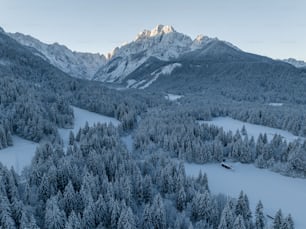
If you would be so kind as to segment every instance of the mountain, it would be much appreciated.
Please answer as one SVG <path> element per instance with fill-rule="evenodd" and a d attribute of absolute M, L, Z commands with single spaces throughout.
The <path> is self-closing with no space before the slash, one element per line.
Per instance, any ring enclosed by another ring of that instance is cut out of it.
<path fill-rule="evenodd" d="M 168 26 L 159 25 L 150 31 L 145 30 L 137 35 L 137 37 L 131 42 L 120 47 L 115 48 L 113 52 L 109 56 L 109 62 L 104 66 L 103 65 L 95 75 L 93 79 L 105 82 L 121 82 L 126 76 L 134 71 L 151 57 L 155 57 L 162 60 L 167 60 L 176 58 L 183 53 L 189 51 L 192 44 L 192 39 L 183 34 L 176 32 L 172 26 Z"/>
<path fill-rule="evenodd" d="M 290 84 L 291 88 L 295 88 L 298 81 L 301 85 L 305 85 L 305 72 L 280 61 L 275 61 L 269 58 L 244 52 L 221 41 L 217 40 L 213 40 L 199 48 L 182 55 L 178 58 L 166 61 L 153 57 L 148 60 L 125 78 L 122 82 L 125 87 L 152 90 L 170 91 L 174 93 L 201 92 L 206 92 L 210 91 L 212 95 L 216 94 L 227 94 L 234 98 L 244 96 L 250 99 L 257 97 L 263 97 L 267 94 L 275 96 L 280 93 L 286 93 Z"/>
<path fill-rule="evenodd" d="M 64 72 L 72 76 L 79 78 L 87 79 L 91 79 L 98 69 L 100 69 L 106 62 L 105 56 L 98 54 L 85 53 L 72 51 L 65 46 L 57 43 L 51 44 L 46 44 L 30 36 L 19 33 L 8 33 L 8 35 L 24 46 L 30 47 L 33 53 L 39 56 Z"/>
<path fill-rule="evenodd" d="M 1 76 L 9 76 L 12 78 L 17 78 L 27 80 L 31 80 L 32 84 L 40 82 L 43 84 L 49 80 L 54 82 L 63 79 L 70 77 L 65 73 L 59 69 L 52 65 L 47 61 L 36 51 L 29 47 L 21 45 L 20 43 L 13 39 L 7 34 L 2 30 L 0 33 L 0 72 Z"/>
<path fill-rule="evenodd" d="M 145 30 L 137 35 L 133 41 L 115 49 L 105 59 L 101 57 L 104 61 L 101 68 L 93 76 L 89 76 L 85 78 L 108 83 L 110 88 L 125 88 L 145 89 L 149 91 L 171 92 L 180 94 L 189 93 L 205 93 L 213 96 L 220 95 L 237 100 L 246 100 L 250 101 L 263 100 L 279 100 L 280 96 L 284 99 L 294 100 L 299 103 L 302 99 L 306 85 L 306 71 L 302 68 L 298 68 L 278 60 L 245 52 L 232 44 L 218 39 L 200 35 L 193 40 L 188 36 L 178 32 L 171 26 L 159 25 L 152 30 Z M 27 45 L 29 51 L 36 56 L 51 63 L 50 59 L 57 60 L 67 53 L 72 54 L 71 58 L 60 58 L 62 65 L 71 67 L 76 66 L 69 63 L 75 53 L 58 44 L 46 45 L 32 38 L 32 42 L 36 44 L 35 48 L 31 45 Z M 85 58 L 86 66 L 93 73 L 97 68 L 88 67 L 89 58 Z M 10 36 L 18 37 L 25 42 L 24 35 L 10 34 Z M 68 68 L 60 67 L 60 69 L 74 76 Z M 7 65 L 5 61 L 0 59 L 0 64 Z M 44 53 L 48 53 L 48 57 Z"/>
<path fill-rule="evenodd" d="M 164 69 L 152 69 L 150 62 L 154 59 L 158 61 L 173 61 L 181 57 L 185 54 L 207 47 L 212 43 L 219 42 L 226 46 L 238 51 L 242 51 L 240 49 L 230 43 L 225 41 L 221 41 L 216 38 L 211 38 L 206 36 L 200 35 L 193 40 L 188 36 L 178 32 L 171 26 L 158 25 L 152 30 L 145 30 L 136 36 L 135 40 L 120 47 L 115 48 L 113 52 L 108 55 L 108 62 L 98 70 L 93 79 L 96 80 L 111 83 L 125 83 L 129 75 L 133 74 L 136 70 L 142 66 L 145 66 L 151 69 L 151 76 L 147 80 L 143 79 L 137 82 L 135 79 L 130 79 L 126 84 L 127 87 L 139 88 L 143 89 L 149 87 L 160 76 L 164 74 L 169 74 L 176 68 L 181 66 L 181 64 L 170 65 Z M 216 52 L 222 52 L 222 50 L 213 50 Z"/>
<path fill-rule="evenodd" d="M 109 60 L 106 65 L 102 66 L 92 79 L 107 82 L 123 82 L 126 77 L 151 58 L 156 58 L 163 61 L 175 60 L 185 53 L 198 49 L 217 39 L 213 39 L 205 36 L 198 36 L 194 41 L 188 36 L 178 32 L 171 26 L 158 25 L 152 31 L 145 30 L 136 36 L 135 40 L 120 47 L 115 48 L 113 52 L 109 56 Z"/>
<path fill-rule="evenodd" d="M 279 98 L 279 94 L 283 94 L 286 99 L 291 96 L 287 96 L 289 88 L 295 88 L 295 91 L 289 90 L 294 93 L 297 100 L 302 96 L 305 84 L 305 71 L 302 69 L 298 69 L 281 61 L 277 61 L 270 58 L 245 52 L 228 42 L 217 39 L 199 35 L 194 41 L 189 37 L 176 31 L 170 26 L 165 26 L 159 25 L 150 31 L 146 30 L 139 34 L 134 41 L 115 49 L 113 53 L 109 55 L 109 60 L 95 75 L 93 79 L 110 83 L 119 87 L 127 88 L 144 89 L 154 91 L 166 91 L 179 94 L 190 93 L 206 93 L 213 96 L 218 95 L 224 95 L 229 98 L 255 101 L 256 100 L 271 100 Z"/>
<path fill-rule="evenodd" d="M 299 60 L 297 60 L 293 58 L 287 58 L 289 59 L 284 59 L 283 61 L 292 65 L 298 68 L 306 68 L 306 62 Z"/>

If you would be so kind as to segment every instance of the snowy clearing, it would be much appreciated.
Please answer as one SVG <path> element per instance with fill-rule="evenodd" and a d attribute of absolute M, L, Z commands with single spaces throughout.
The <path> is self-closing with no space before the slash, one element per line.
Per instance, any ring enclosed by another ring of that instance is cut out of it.
<path fill-rule="evenodd" d="M 197 122 L 200 124 L 204 124 L 205 123 L 214 125 L 218 127 L 222 127 L 226 132 L 231 131 L 234 133 L 238 130 L 241 130 L 244 125 L 246 129 L 249 137 L 253 136 L 256 141 L 261 132 L 262 134 L 266 133 L 269 141 L 272 140 L 275 134 L 281 135 L 287 142 L 291 142 L 298 139 L 305 139 L 300 137 L 296 136 L 291 133 L 290 132 L 279 129 L 248 123 L 233 119 L 229 117 L 217 117 L 219 118 L 215 118 L 211 121 L 201 121 Z"/>
<path fill-rule="evenodd" d="M 121 123 L 117 119 L 92 112 L 80 108 L 74 107 L 72 107 L 74 112 L 74 128 L 72 129 L 59 129 L 59 132 L 64 142 L 64 146 L 68 145 L 70 131 L 71 131 L 75 134 L 77 133 L 80 128 L 85 126 L 85 125 L 87 121 L 89 126 L 92 126 L 97 123 L 111 123 L 115 126 L 117 126 Z"/>
<path fill-rule="evenodd" d="M 264 169 L 259 169 L 252 165 L 248 165 L 239 163 L 230 163 L 234 170 L 228 170 L 224 168 L 219 164 L 209 164 L 201 165 L 185 163 L 186 174 L 190 176 L 196 176 L 199 174 L 200 170 L 208 176 L 209 187 L 214 194 L 222 193 L 237 198 L 242 189 L 248 196 L 253 213 L 257 204 L 260 199 L 263 203 L 265 213 L 274 216 L 277 210 L 281 208 L 285 215 L 291 213 L 295 223 L 296 229 L 306 229 L 306 220 L 305 216 L 306 208 L 306 180 L 302 179 L 287 177 L 281 175 Z"/>
<path fill-rule="evenodd" d="M 283 103 L 270 103 L 267 105 L 271 106 L 275 106 L 278 107 L 279 106 L 283 106 Z"/>
<path fill-rule="evenodd" d="M 122 142 L 123 142 L 126 147 L 129 153 L 130 151 L 130 154 L 133 150 L 133 140 L 131 135 L 126 135 L 128 136 L 121 137 Z"/>
<path fill-rule="evenodd" d="M 26 140 L 17 136 L 12 136 L 14 146 L 0 150 L 0 162 L 9 168 L 13 166 L 17 173 L 21 174 L 20 173 L 24 167 L 30 165 L 32 159 L 35 154 L 35 151 L 38 144 L 31 141 Z M 93 126 L 96 123 L 111 123 L 115 126 L 117 126 L 121 123 L 119 121 L 113 118 L 105 116 L 82 109 L 75 107 L 73 107 L 74 112 L 75 120 L 74 119 L 75 124 L 73 129 L 59 129 L 59 133 L 63 139 L 65 148 L 68 144 L 70 131 L 73 131 L 75 133 L 88 122 L 89 126 Z"/>
<path fill-rule="evenodd" d="M 38 143 L 26 140 L 17 136 L 12 136 L 13 142 L 14 145 L 10 147 L 0 150 L 0 159 L 1 163 L 9 168 L 14 167 L 15 171 L 19 174 L 20 174 L 23 168 L 31 164 L 31 161 L 35 153 L 36 148 L 38 145 Z"/>
<path fill-rule="evenodd" d="M 164 97 L 168 100 L 171 101 L 175 101 L 183 97 L 182 95 L 168 94 Z"/>

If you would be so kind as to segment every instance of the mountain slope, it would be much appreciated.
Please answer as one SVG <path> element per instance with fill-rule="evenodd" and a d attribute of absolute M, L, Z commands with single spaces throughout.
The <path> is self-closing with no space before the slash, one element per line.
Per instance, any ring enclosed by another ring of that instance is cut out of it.
<path fill-rule="evenodd" d="M 57 43 L 51 44 L 46 44 L 30 36 L 19 33 L 8 33 L 8 35 L 24 46 L 27 46 L 31 48 L 33 53 L 41 57 L 48 62 L 58 68 L 72 76 L 79 78 L 87 79 L 91 79 L 98 69 L 102 67 L 105 63 L 106 59 L 103 55 L 97 54 L 74 52 L 64 46 Z"/>

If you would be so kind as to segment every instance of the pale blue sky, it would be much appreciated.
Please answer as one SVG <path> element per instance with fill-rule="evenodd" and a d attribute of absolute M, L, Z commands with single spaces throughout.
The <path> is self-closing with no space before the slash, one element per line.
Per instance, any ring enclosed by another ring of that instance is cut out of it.
<path fill-rule="evenodd" d="M 74 50 L 105 53 L 110 51 L 115 47 L 125 42 L 134 39 L 137 33 L 145 29 L 151 29 L 158 24 L 172 25 L 178 31 L 195 38 L 196 35 L 201 34 L 229 41 L 244 50 L 276 58 L 282 58 L 293 57 L 299 59 L 306 60 L 306 0 L 300 0 L 176 0 L 47 0 L 0 0 L 0 26 L 10 32 L 20 32 L 31 35 L 45 42 L 51 43 L 58 42 L 65 45 Z"/>

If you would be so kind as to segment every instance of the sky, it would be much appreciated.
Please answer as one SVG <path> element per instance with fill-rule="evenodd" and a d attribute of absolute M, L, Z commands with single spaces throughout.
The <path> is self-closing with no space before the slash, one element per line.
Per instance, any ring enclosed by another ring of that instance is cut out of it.
<path fill-rule="evenodd" d="M 65 45 L 71 49 L 77 51 L 100 53 L 108 53 L 114 48 L 126 42 L 132 41 L 138 33 L 146 29 L 153 29 L 157 24 L 172 25 L 176 31 L 186 34 L 194 38 L 199 34 L 215 37 L 232 43 L 245 51 L 281 59 L 291 57 L 306 61 L 306 0 L 300 0 L 175 0 L 64 0 L 0 0 L 0 26 L 8 32 L 19 32 L 31 35 L 46 43 L 52 43 L 57 42 Z"/>

